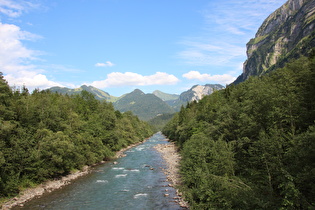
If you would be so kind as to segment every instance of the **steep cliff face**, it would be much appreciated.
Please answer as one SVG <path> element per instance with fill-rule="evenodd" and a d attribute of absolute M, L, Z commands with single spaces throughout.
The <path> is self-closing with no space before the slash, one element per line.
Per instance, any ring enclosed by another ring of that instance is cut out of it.
<path fill-rule="evenodd" d="M 302 55 L 307 55 L 313 47 L 315 47 L 315 0 L 288 0 L 285 4 L 269 16 L 263 23 L 256 34 L 255 38 L 250 40 L 247 44 L 247 61 L 244 63 L 243 72 L 234 83 L 238 83 L 246 80 L 251 76 L 258 76 L 270 71 L 278 67 L 283 67 L 285 63 L 291 59 L 300 57 Z"/>
<path fill-rule="evenodd" d="M 215 91 L 220 90 L 225 88 L 225 87 L 219 84 L 208 84 L 204 85 L 196 85 L 194 86 L 190 89 L 180 94 L 178 99 L 165 101 L 166 103 L 175 109 L 175 111 L 179 111 L 181 108 L 181 106 L 184 106 L 188 104 L 186 103 L 193 101 L 197 101 L 201 100 L 204 96 L 212 94 Z"/>
<path fill-rule="evenodd" d="M 214 91 L 224 89 L 224 86 L 223 86 L 219 84 L 207 84 L 205 85 L 197 85 L 193 86 L 190 90 L 183 92 L 180 96 L 180 100 L 185 102 L 186 103 L 192 101 L 197 101 L 201 100 L 204 96 L 212 94 Z"/>

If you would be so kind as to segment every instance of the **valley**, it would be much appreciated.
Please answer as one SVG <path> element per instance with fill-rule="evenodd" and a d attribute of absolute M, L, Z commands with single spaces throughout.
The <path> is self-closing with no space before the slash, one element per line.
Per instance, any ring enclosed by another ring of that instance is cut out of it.
<path fill-rule="evenodd" d="M 195 85 L 190 89 L 184 92 L 179 95 L 166 93 L 157 90 L 150 94 L 151 93 L 146 94 L 139 89 L 137 89 L 129 93 L 127 93 L 119 97 L 112 96 L 106 92 L 91 86 L 84 85 L 76 89 L 72 89 L 60 87 L 53 87 L 48 89 L 49 91 L 58 93 L 71 95 L 76 94 L 80 94 L 84 90 L 94 95 L 96 99 L 100 100 L 104 100 L 112 103 L 116 110 L 123 112 L 130 111 L 137 116 L 142 120 L 148 121 L 153 119 L 162 115 L 173 114 L 179 111 L 181 107 L 192 101 L 197 101 L 201 100 L 204 96 L 209 95 L 218 90 L 224 89 L 224 86 L 217 84 L 214 85 L 210 84 L 204 85 Z"/>
<path fill-rule="evenodd" d="M 170 79 L 170 84 L 177 81 L 176 76 L 159 72 L 152 76 L 144 76 L 130 72 L 111 72 L 110 77 L 120 76 L 123 80 L 115 81 L 114 86 L 129 81 L 125 76 L 140 78 L 142 84 L 120 96 L 112 96 L 104 90 L 85 85 L 74 89 L 58 86 L 30 92 L 25 86 L 18 88 L 10 86 L 0 71 L 0 203 L 5 210 L 7 200 L 16 201 L 19 193 L 52 180 L 61 180 L 66 176 L 91 168 L 90 173 L 64 188 L 14 208 L 38 209 L 187 209 L 236 209 L 315 209 L 315 17 L 315 0 L 289 0 L 264 20 L 254 37 L 246 45 L 247 58 L 243 65 L 243 71 L 235 81 L 225 86 L 218 84 L 197 84 L 179 94 L 167 93 L 157 90 L 147 94 L 137 87 L 160 76 Z M 187 73 L 185 78 L 218 77 L 218 75 L 204 74 L 194 71 L 194 75 Z M 108 60 L 106 63 L 97 63 L 95 67 L 112 68 L 116 65 Z M 212 45 L 204 45 L 202 50 L 219 48 Z M 106 80 L 93 83 L 105 86 L 109 84 Z M 203 59 L 202 53 L 194 51 L 193 56 L 198 55 Z M 132 80 L 130 87 L 136 87 Z M 246 33 L 245 29 L 237 33 Z M 196 46 L 200 44 L 186 42 Z M 132 145 L 138 145 L 125 151 Z"/>

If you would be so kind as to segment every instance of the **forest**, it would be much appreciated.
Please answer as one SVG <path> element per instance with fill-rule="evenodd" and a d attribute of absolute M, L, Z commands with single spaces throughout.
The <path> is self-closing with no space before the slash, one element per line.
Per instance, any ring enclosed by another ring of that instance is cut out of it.
<path fill-rule="evenodd" d="M 9 197 L 14 196 L 22 190 L 26 188 L 34 186 L 46 180 L 60 177 L 68 174 L 73 171 L 82 169 L 86 165 L 92 165 L 111 158 L 115 152 L 131 144 L 139 142 L 152 135 L 151 127 L 145 122 L 139 120 L 138 117 L 129 112 L 122 113 L 114 110 L 112 104 L 104 101 L 100 102 L 91 93 L 84 91 L 79 95 L 63 95 L 45 90 L 41 91 L 35 89 L 31 94 L 26 87 L 19 89 L 9 87 L 1 72 L 0 73 L 0 198 Z"/>
<path fill-rule="evenodd" d="M 264 76 L 250 78 L 244 82 L 237 85 L 232 85 L 223 90 L 217 91 L 198 102 L 191 102 L 181 109 L 163 129 L 163 133 L 178 144 L 182 158 L 180 170 L 182 178 L 182 190 L 186 199 L 190 203 L 191 209 L 315 209 L 315 65 L 315 56 L 313 55 L 308 58 L 303 57 L 289 63 L 284 68 L 278 69 Z"/>

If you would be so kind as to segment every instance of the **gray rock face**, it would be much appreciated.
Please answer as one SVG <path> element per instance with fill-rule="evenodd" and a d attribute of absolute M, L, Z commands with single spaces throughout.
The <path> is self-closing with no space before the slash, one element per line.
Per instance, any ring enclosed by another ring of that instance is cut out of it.
<path fill-rule="evenodd" d="M 247 44 L 247 60 L 244 64 L 243 73 L 234 83 L 238 83 L 246 80 L 251 76 L 258 76 L 273 70 L 278 67 L 282 67 L 291 59 L 297 58 L 303 55 L 308 55 L 310 51 L 315 45 L 315 0 L 288 0 L 285 4 L 269 16 L 263 23 L 256 34 L 255 38 L 251 39 Z"/>
<path fill-rule="evenodd" d="M 219 84 L 208 84 L 204 85 L 197 85 L 193 86 L 190 90 L 183 92 L 180 96 L 180 100 L 186 103 L 192 101 L 197 101 L 201 100 L 204 96 L 212 94 L 214 91 L 224 89 L 224 86 L 223 86 Z"/>

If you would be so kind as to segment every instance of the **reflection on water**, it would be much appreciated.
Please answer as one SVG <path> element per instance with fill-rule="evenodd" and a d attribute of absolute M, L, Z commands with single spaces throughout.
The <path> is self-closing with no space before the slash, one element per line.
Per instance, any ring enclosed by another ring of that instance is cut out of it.
<path fill-rule="evenodd" d="M 167 144 L 167 142 L 162 140 L 166 137 L 158 133 L 143 144 L 126 151 L 127 156 L 116 160 L 117 164 L 110 162 L 95 168 L 93 173 L 78 179 L 71 184 L 61 189 L 45 195 L 40 198 L 35 199 L 24 205 L 23 209 L 114 209 L 121 210 L 140 209 L 182 209 L 175 203 L 173 198 L 177 197 L 173 188 L 169 187 L 166 178 L 161 169 L 164 165 L 162 158 L 153 148 L 156 144 Z M 23 207 L 17 207 L 14 209 L 19 209 Z M 168 196 L 165 195 L 167 191 Z"/>

